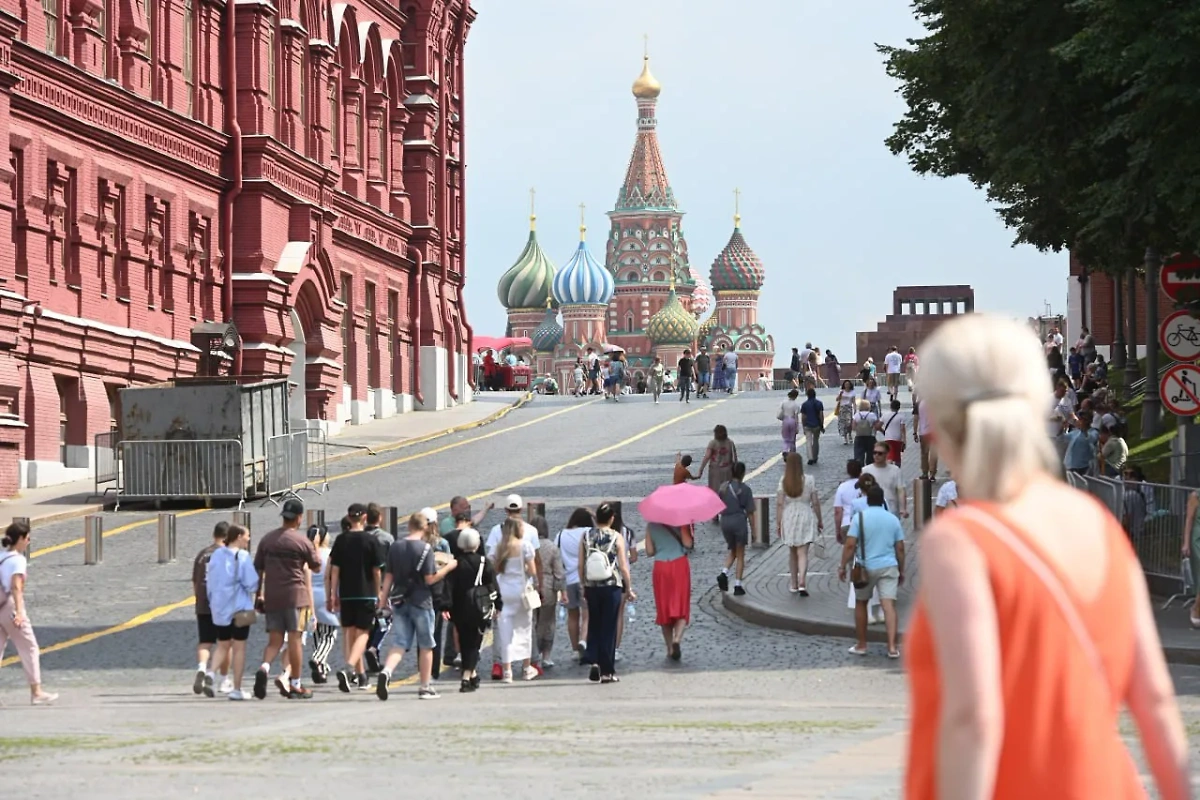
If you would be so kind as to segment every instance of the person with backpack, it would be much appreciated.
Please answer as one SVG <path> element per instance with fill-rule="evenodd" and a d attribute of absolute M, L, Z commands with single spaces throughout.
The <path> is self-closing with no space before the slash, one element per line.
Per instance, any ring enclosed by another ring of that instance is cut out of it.
<path fill-rule="evenodd" d="M 615 671 L 617 624 L 623 599 L 636 602 L 636 594 L 632 587 L 626 542 L 622 532 L 613 528 L 616 513 L 612 502 L 603 502 L 596 509 L 596 527 L 589 529 L 579 543 L 578 561 L 589 611 L 588 644 L 583 660 L 591 665 L 588 680 L 607 684 L 618 681 Z"/>
<path fill-rule="evenodd" d="M 745 562 L 745 548 L 748 543 L 750 527 L 754 518 L 753 492 L 743 481 L 746 469 L 745 463 L 739 461 L 733 464 L 731 478 L 720 487 L 717 493 L 727 506 L 718 519 L 728 548 L 725 567 L 717 577 L 718 586 L 722 592 L 728 591 L 728 579 L 736 564 L 734 587 L 734 596 L 742 596 L 746 593 L 742 584 Z"/>
<path fill-rule="evenodd" d="M 875 429 L 879 420 L 877 415 L 871 411 L 870 402 L 865 399 L 858 401 L 858 410 L 853 415 L 851 422 L 851 427 L 854 434 L 854 460 L 861 464 L 870 463 L 872 453 L 876 442 Z"/>
<path fill-rule="evenodd" d="M 419 678 L 418 699 L 436 699 L 441 697 L 432 684 L 432 676 L 435 623 L 431 587 L 456 569 L 457 561 L 452 558 L 440 568 L 436 568 L 432 548 L 424 539 L 427 522 L 424 516 L 417 512 L 408 519 L 408 536 L 394 542 L 388 552 L 386 575 L 380 597 L 381 604 L 386 600 L 391 606 L 393 614 L 392 645 L 388 651 L 385 664 L 377 679 L 376 694 L 380 700 L 388 700 L 392 672 L 399 665 L 407 651 L 417 648 Z"/>
<path fill-rule="evenodd" d="M 462 671 L 459 692 L 465 694 L 479 689 L 478 661 L 484 633 L 491 625 L 499 599 L 499 591 L 491 565 L 479 550 L 481 545 L 479 532 L 472 528 L 463 528 L 458 535 L 457 545 L 460 551 L 458 558 L 459 566 L 448 576 L 451 598 L 451 620 L 457 633 Z"/>
<path fill-rule="evenodd" d="M 25 592 L 27 581 L 28 560 L 26 554 L 29 544 L 30 529 L 27 523 L 14 522 L 7 527 L 0 544 L 3 549 L 0 553 L 0 658 L 2 658 L 8 641 L 12 641 L 22 664 L 29 685 L 32 705 L 44 705 L 52 703 L 58 698 L 57 694 L 45 692 L 42 688 L 40 668 L 40 650 L 28 616 L 25 601 Z"/>

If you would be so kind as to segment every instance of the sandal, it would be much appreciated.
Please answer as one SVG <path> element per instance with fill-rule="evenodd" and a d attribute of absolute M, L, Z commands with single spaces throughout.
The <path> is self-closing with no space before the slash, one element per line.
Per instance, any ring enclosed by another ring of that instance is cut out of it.
<path fill-rule="evenodd" d="M 890 659 L 899 659 L 901 656 L 900 652 L 897 648 L 897 650 L 890 650 L 886 656 Z"/>
<path fill-rule="evenodd" d="M 849 648 L 848 652 L 853 655 L 860 656 L 867 656 L 867 648 L 859 649 L 856 645 Z"/>

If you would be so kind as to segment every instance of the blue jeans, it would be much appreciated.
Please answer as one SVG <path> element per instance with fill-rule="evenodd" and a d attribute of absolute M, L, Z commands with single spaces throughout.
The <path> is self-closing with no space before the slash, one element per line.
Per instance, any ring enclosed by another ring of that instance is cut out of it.
<path fill-rule="evenodd" d="M 423 608 L 407 603 L 393 606 L 392 637 L 392 646 L 406 652 L 416 648 L 422 650 L 433 650 L 436 644 L 434 633 L 435 625 L 435 611 L 431 608 Z"/>
<path fill-rule="evenodd" d="M 689 399 L 691 394 L 692 388 L 690 378 L 681 378 L 678 379 L 678 386 L 680 394 L 680 402 Z"/>
<path fill-rule="evenodd" d="M 698 383 L 698 387 L 707 387 L 710 383 L 710 372 L 704 371 L 699 373 Z"/>

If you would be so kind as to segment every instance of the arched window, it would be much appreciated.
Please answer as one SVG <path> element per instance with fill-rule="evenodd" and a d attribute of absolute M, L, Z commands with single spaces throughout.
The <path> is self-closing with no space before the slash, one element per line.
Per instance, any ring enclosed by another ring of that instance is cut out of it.
<path fill-rule="evenodd" d="M 652 280 L 655 282 L 662 282 L 666 280 L 666 277 L 664 273 L 660 271 L 655 271 L 657 272 L 653 273 Z"/>
<path fill-rule="evenodd" d="M 631 271 L 625 276 L 625 280 L 632 282 L 639 281 L 639 274 L 635 271 Z"/>
<path fill-rule="evenodd" d="M 630 333 L 634 332 L 634 316 L 632 312 L 628 312 L 626 316 L 626 331 Z"/>
<path fill-rule="evenodd" d="M 195 33 L 194 0 L 183 0 L 183 9 L 182 32 L 183 36 L 182 53 L 183 62 L 182 71 L 186 95 L 186 113 L 190 118 L 194 113 L 195 89 Z"/>
<path fill-rule="evenodd" d="M 138 0 L 144 11 L 148 33 L 146 44 L 146 53 L 149 59 L 150 94 L 151 100 L 161 100 L 161 88 L 159 78 L 158 17 L 158 0 Z"/>
<path fill-rule="evenodd" d="M 269 104 L 273 112 L 277 113 L 277 71 L 276 67 L 277 51 L 276 45 L 277 37 L 277 20 L 273 18 L 269 24 L 266 40 L 266 51 L 265 55 L 267 72 L 266 79 L 266 86 Z"/>
<path fill-rule="evenodd" d="M 58 56 L 59 49 L 58 45 L 60 21 L 60 0 L 42 0 L 42 4 L 45 20 L 46 32 L 44 48 L 47 53 Z"/>

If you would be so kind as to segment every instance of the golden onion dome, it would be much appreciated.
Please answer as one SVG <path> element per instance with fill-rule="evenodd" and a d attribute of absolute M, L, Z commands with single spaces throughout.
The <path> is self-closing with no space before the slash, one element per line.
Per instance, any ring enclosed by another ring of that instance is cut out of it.
<path fill-rule="evenodd" d="M 682 305 L 672 284 L 666 304 L 648 321 L 646 332 L 652 343 L 662 345 L 686 345 L 693 344 L 699 328 L 699 323 Z"/>
<path fill-rule="evenodd" d="M 661 92 L 662 87 L 658 80 L 652 75 L 649 65 L 649 56 L 644 56 L 644 64 L 642 72 L 634 82 L 632 86 L 632 92 L 634 96 L 640 99 L 653 99 L 658 97 Z"/>

